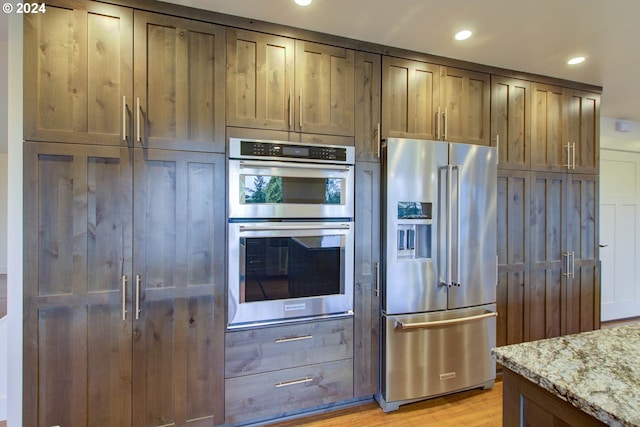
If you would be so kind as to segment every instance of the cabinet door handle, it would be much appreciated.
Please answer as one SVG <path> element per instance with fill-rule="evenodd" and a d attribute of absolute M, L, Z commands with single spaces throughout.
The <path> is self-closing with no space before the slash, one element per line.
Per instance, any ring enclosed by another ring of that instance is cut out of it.
<path fill-rule="evenodd" d="M 376 144 L 377 144 L 376 150 L 377 158 L 380 159 L 381 155 L 381 125 L 379 121 L 377 124 L 376 132 L 377 136 Z"/>
<path fill-rule="evenodd" d="M 566 277 L 570 277 L 570 262 L 569 258 L 570 256 L 570 252 L 563 252 L 562 255 L 565 259 L 565 266 L 564 264 L 565 272 L 561 274 Z"/>
<path fill-rule="evenodd" d="M 567 156 L 567 164 L 565 165 L 569 171 L 571 168 L 571 144 L 569 141 L 566 146 L 565 144 L 563 147 L 566 148 Z"/>
<path fill-rule="evenodd" d="M 436 123 L 436 140 L 440 140 L 440 107 L 438 107 L 437 110 L 435 117 Z"/>
<path fill-rule="evenodd" d="M 313 378 L 309 377 L 304 377 L 306 378 L 289 381 L 276 383 L 274 386 L 277 388 L 289 386 L 306 383 L 313 381 Z"/>
<path fill-rule="evenodd" d="M 573 251 L 571 251 L 571 276 L 569 277 L 574 278 L 575 266 L 575 252 Z"/>
<path fill-rule="evenodd" d="M 576 168 L 576 158 L 575 160 L 576 154 L 576 144 L 574 141 L 572 144 L 572 169 L 575 170 Z"/>
<path fill-rule="evenodd" d="M 381 263 L 377 262 L 375 264 L 375 286 L 374 293 L 376 297 L 379 297 L 379 292 L 380 272 L 380 264 Z"/>
<path fill-rule="evenodd" d="M 123 275 L 121 279 L 122 281 L 122 320 L 126 320 L 126 316 L 127 312 L 126 307 L 126 294 L 127 282 L 128 280 L 126 275 Z"/>
<path fill-rule="evenodd" d="M 275 340 L 275 343 L 284 343 L 311 339 L 313 338 L 313 335 L 306 335 L 302 336 L 298 336 L 292 337 L 280 338 Z"/>
<path fill-rule="evenodd" d="M 497 161 L 498 165 L 500 163 L 499 154 L 499 134 L 497 134 L 496 137 L 496 153 Z"/>
<path fill-rule="evenodd" d="M 292 101 L 293 103 L 292 96 L 292 91 L 290 88 L 289 95 L 289 103 L 288 107 L 289 107 L 288 127 L 291 128 L 293 124 L 293 108 Z"/>
<path fill-rule="evenodd" d="M 136 125 L 137 127 L 137 142 L 141 142 L 140 115 L 141 117 L 140 112 L 141 108 L 140 103 L 140 97 L 137 97 L 136 103 L 137 121 Z"/>
<path fill-rule="evenodd" d="M 448 114 L 447 107 L 445 107 L 445 110 L 443 114 L 444 125 L 443 140 L 445 141 L 447 140 L 448 122 Z"/>
<path fill-rule="evenodd" d="M 299 126 L 300 130 L 302 130 L 303 124 L 303 93 L 301 88 L 299 96 Z"/>
<path fill-rule="evenodd" d="M 136 275 L 136 291 L 135 312 L 135 317 L 137 321 L 140 317 L 141 310 L 140 305 L 140 297 L 141 279 L 141 275 Z"/>
<path fill-rule="evenodd" d="M 127 110 L 126 105 L 126 96 L 123 96 L 122 99 L 122 141 L 126 141 L 127 137 L 126 118 L 126 114 Z"/>

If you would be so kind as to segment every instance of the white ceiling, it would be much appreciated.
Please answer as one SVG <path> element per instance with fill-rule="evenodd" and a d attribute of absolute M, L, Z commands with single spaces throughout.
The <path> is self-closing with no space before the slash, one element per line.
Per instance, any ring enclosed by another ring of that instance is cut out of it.
<path fill-rule="evenodd" d="M 306 8 L 299 7 L 291 0 L 172 0 L 173 3 L 338 35 L 360 40 L 498 67 L 555 77 L 603 86 L 601 116 L 640 122 L 640 21 L 640 0 L 316 0 Z M 464 27 L 475 32 L 472 38 L 462 43 L 453 40 L 453 34 Z M 588 58 L 583 64 L 571 67 L 565 64 L 568 59 L 579 55 Z"/>

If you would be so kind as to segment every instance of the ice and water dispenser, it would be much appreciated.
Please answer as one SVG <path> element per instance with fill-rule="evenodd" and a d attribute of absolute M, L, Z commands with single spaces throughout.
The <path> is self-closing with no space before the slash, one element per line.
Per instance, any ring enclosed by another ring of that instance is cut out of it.
<path fill-rule="evenodd" d="M 398 202 L 397 209 L 397 248 L 398 260 L 425 260 L 431 258 L 432 244 L 432 204 L 427 202 Z"/>

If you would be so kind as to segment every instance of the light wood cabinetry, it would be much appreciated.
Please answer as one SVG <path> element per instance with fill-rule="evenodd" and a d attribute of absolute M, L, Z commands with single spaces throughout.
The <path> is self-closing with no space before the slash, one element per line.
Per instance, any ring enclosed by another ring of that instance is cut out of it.
<path fill-rule="evenodd" d="M 225 46 L 224 28 L 215 25 L 92 2 L 57 0 L 47 5 L 48 13 L 25 15 L 25 36 L 24 51 L 25 69 L 31 70 L 25 81 L 25 136 L 26 140 L 124 146 L 133 144 L 149 148 L 224 152 Z"/>
<path fill-rule="evenodd" d="M 228 125 L 240 127 L 259 128 L 304 133 L 346 136 L 354 137 L 354 81 L 355 51 L 326 45 L 249 31 L 229 29 L 227 45 L 228 59 L 227 83 L 229 88 L 227 107 L 229 116 Z M 295 140 L 295 135 L 290 135 L 288 139 Z"/>
<path fill-rule="evenodd" d="M 355 137 L 356 161 L 380 162 L 381 136 L 381 55 L 357 51 L 355 59 Z"/>
<path fill-rule="evenodd" d="M 224 156 L 219 154 L 189 153 L 71 144 L 25 143 L 25 170 L 30 171 L 25 185 L 25 230 L 25 330 L 25 425 L 110 425 L 157 426 L 169 424 L 211 426 L 222 413 L 222 375 L 215 375 L 222 358 L 222 347 L 213 343 L 222 340 L 222 331 L 214 325 L 223 324 L 223 313 L 216 304 L 224 289 L 223 255 L 214 243 L 224 237 L 224 213 L 214 208 L 224 193 Z"/>
<path fill-rule="evenodd" d="M 384 56 L 382 68 L 382 134 L 386 137 L 396 137 L 471 143 L 489 145 L 490 119 L 490 75 L 417 61 Z"/>
<path fill-rule="evenodd" d="M 371 162 L 357 162 L 356 167 L 355 232 L 357 237 L 355 246 L 354 345 L 354 397 L 373 395 L 378 391 L 379 381 L 379 344 L 380 308 L 379 281 L 381 254 L 380 217 L 381 206 L 380 193 L 380 164 Z"/>
<path fill-rule="evenodd" d="M 226 356 L 225 404 L 226 423 L 238 423 L 284 416 L 305 409 L 353 398 L 353 318 L 319 321 L 226 333 Z"/>
<path fill-rule="evenodd" d="M 498 168 L 503 169 L 529 170 L 531 166 L 530 152 L 531 148 L 531 91 L 530 82 L 493 75 L 491 79 L 491 146 L 497 146 L 498 152 Z"/>
<path fill-rule="evenodd" d="M 532 119 L 531 134 L 532 147 L 531 152 L 531 169 L 539 171 L 558 171 L 562 172 L 568 170 L 567 144 L 564 140 L 563 133 L 563 123 L 565 119 L 564 99 L 564 88 L 534 83 L 531 86 L 531 115 Z"/>

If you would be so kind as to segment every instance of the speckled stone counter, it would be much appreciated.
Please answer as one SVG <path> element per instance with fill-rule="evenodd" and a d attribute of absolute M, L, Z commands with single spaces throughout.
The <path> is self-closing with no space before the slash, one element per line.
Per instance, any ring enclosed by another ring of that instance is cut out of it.
<path fill-rule="evenodd" d="M 590 332 L 496 348 L 491 352 L 495 359 L 506 368 L 523 377 L 584 412 L 608 425 L 615 426 L 640 426 L 640 323 Z"/>

